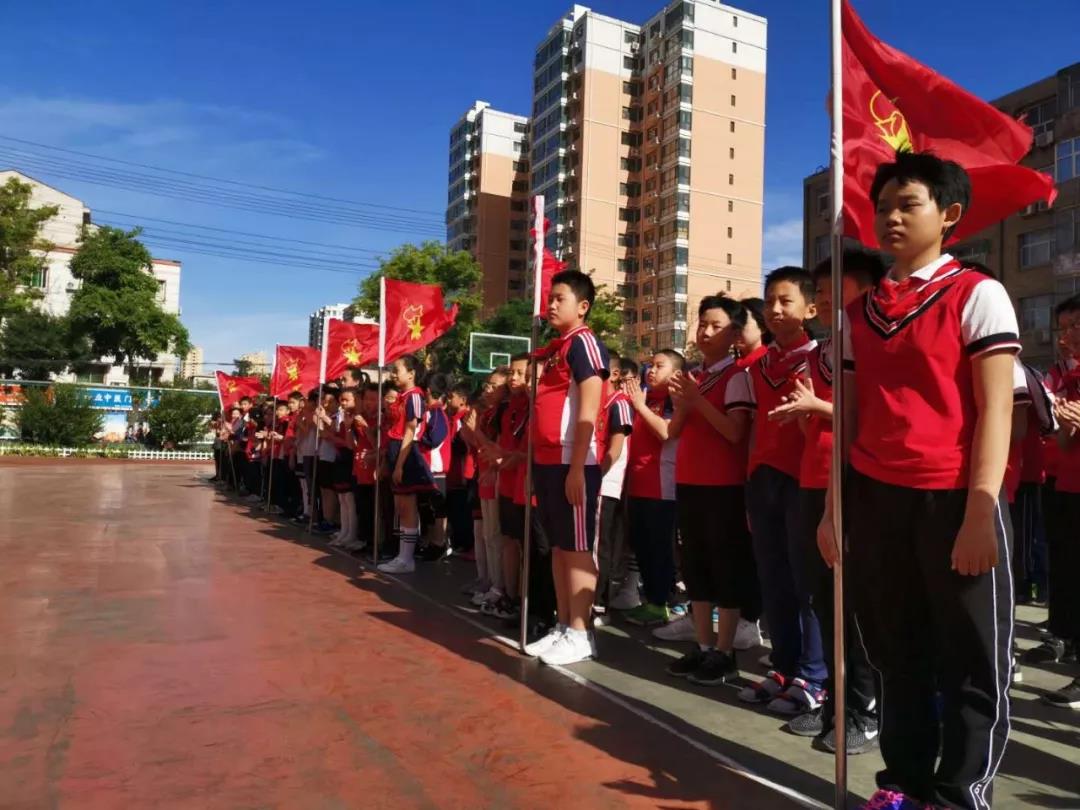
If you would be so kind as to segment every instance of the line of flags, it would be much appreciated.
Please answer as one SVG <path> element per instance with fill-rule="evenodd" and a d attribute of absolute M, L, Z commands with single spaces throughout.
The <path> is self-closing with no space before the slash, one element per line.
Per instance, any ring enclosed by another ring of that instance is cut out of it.
<path fill-rule="evenodd" d="M 278 345 L 268 392 L 275 399 L 284 398 L 297 391 L 306 393 L 328 380 L 338 379 L 349 369 L 377 364 L 382 367 L 402 356 L 420 350 L 446 333 L 456 322 L 459 307 L 456 303 L 446 310 L 441 286 L 382 278 L 380 301 L 381 324 L 360 324 L 330 318 L 324 330 L 323 350 L 304 346 Z M 229 409 L 245 396 L 254 397 L 267 391 L 257 377 L 229 375 L 219 371 L 216 376 L 222 409 Z"/>

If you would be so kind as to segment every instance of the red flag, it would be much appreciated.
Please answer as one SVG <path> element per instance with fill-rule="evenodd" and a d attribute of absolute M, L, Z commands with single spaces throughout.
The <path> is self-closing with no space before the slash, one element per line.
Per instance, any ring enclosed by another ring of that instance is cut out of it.
<path fill-rule="evenodd" d="M 454 325 L 459 307 L 455 303 L 450 310 L 445 310 L 441 286 L 436 285 L 420 284 L 384 278 L 384 298 L 382 313 L 384 343 L 382 347 L 382 364 L 388 363 L 402 356 L 416 351 L 431 343 L 446 332 Z"/>
<path fill-rule="evenodd" d="M 219 399 L 223 409 L 229 409 L 244 397 L 254 397 L 264 392 L 264 388 L 258 377 L 248 377 L 228 375 L 220 371 L 216 371 Z"/>
<path fill-rule="evenodd" d="M 540 303 L 538 311 L 533 314 L 536 316 L 542 316 L 547 305 L 551 289 L 553 276 L 566 268 L 567 264 L 556 258 L 552 252 L 545 246 L 543 250 L 543 257 L 541 265 L 540 284 Z"/>
<path fill-rule="evenodd" d="M 319 385 L 320 353 L 318 349 L 302 346 L 284 346 L 278 345 L 273 373 L 270 383 L 270 393 L 275 399 L 284 398 L 294 392 L 306 393 Z"/>
<path fill-rule="evenodd" d="M 844 207 L 845 233 L 867 245 L 877 245 L 873 227 L 874 211 L 868 196 L 875 171 L 880 163 L 892 161 L 897 150 L 927 152 L 958 163 L 968 172 L 972 186 L 972 200 L 951 238 L 960 241 L 1037 201 L 1052 202 L 1056 194 L 1052 178 L 1018 164 L 1032 145 L 1032 130 L 927 67 L 872 36 L 846 0 L 842 4 L 843 62 Z"/>
<path fill-rule="evenodd" d="M 330 319 L 325 344 L 326 354 L 324 380 L 332 380 L 343 376 L 348 368 L 359 367 L 376 362 L 378 357 L 378 345 L 379 327 L 374 324 L 358 324 L 338 319 Z"/>
<path fill-rule="evenodd" d="M 534 317 L 543 317 L 550 293 L 551 281 L 554 275 L 566 268 L 566 263 L 556 258 L 543 242 L 544 236 L 548 231 L 550 223 L 544 216 L 544 196 L 538 195 L 532 201 L 534 220 L 534 226 L 529 230 L 533 242 L 534 280 Z"/>

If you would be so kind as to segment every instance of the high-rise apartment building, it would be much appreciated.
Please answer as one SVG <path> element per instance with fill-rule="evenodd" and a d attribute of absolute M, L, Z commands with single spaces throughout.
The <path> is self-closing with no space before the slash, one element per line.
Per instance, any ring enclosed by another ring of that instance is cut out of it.
<path fill-rule="evenodd" d="M 483 314 L 489 314 L 511 297 L 522 296 L 526 285 L 526 258 L 529 246 L 528 203 L 528 118 L 493 109 L 487 102 L 477 101 L 451 129 L 446 222 L 448 247 L 453 250 L 468 250 L 483 269 L 482 291 Z"/>
<path fill-rule="evenodd" d="M 328 318 L 344 319 L 346 315 L 346 310 L 350 308 L 349 304 L 341 303 L 321 307 L 309 315 L 309 347 L 321 349 L 325 323 Z"/>
<path fill-rule="evenodd" d="M 702 296 L 722 291 L 739 297 L 760 292 L 764 149 L 766 20 L 711 0 L 676 0 L 641 26 L 601 15 L 577 4 L 552 28 L 535 53 L 531 145 L 531 193 L 544 195 L 547 216 L 553 225 L 547 240 L 559 256 L 623 297 L 627 337 L 644 351 L 664 347 L 683 348 L 691 336 L 697 305 Z"/>
<path fill-rule="evenodd" d="M 180 372 L 179 376 L 183 379 L 189 380 L 195 377 L 202 375 L 203 371 L 204 354 L 201 347 L 193 346 L 189 351 L 180 364 Z"/>
<path fill-rule="evenodd" d="M 1052 208 L 1040 202 L 949 249 L 955 256 L 986 264 L 1004 284 L 1016 306 L 1025 361 L 1044 369 L 1056 359 L 1057 326 L 1051 312 L 1056 303 L 1080 292 L 1080 62 L 990 103 L 1016 118 L 1020 116 L 1035 130 L 1033 148 L 1021 163 L 1054 176 L 1059 194 Z M 804 179 L 804 262 L 807 267 L 829 256 L 829 218 L 830 204 L 828 171 L 821 170 Z"/>

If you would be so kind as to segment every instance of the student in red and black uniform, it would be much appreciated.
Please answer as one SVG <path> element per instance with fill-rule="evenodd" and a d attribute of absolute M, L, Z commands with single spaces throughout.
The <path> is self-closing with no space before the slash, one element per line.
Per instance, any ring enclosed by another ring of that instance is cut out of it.
<path fill-rule="evenodd" d="M 359 409 L 353 418 L 353 457 L 352 476 L 355 483 L 354 496 L 356 507 L 356 551 L 361 551 L 373 542 L 376 476 L 378 471 L 376 435 L 380 399 L 378 384 L 366 383 L 361 390 Z"/>
<path fill-rule="evenodd" d="M 1046 562 L 1042 496 L 1047 477 L 1044 442 L 1055 429 L 1056 421 L 1053 417 L 1053 400 L 1041 373 L 1027 364 L 1023 364 L 1033 405 L 1027 412 L 1027 426 L 1022 440 L 1019 481 L 1011 511 L 1014 535 L 1013 570 L 1017 604 L 1043 603 L 1046 599 Z"/>
<path fill-rule="evenodd" d="M 357 513 L 354 491 L 355 483 L 353 476 L 355 437 L 356 388 L 349 387 L 339 393 L 339 406 L 332 422 L 322 439 L 334 448 L 334 458 L 329 468 L 330 486 L 338 501 L 338 512 L 341 528 L 329 544 L 350 551 L 358 551 L 361 545 L 358 538 Z"/>
<path fill-rule="evenodd" d="M 812 608 L 812 587 L 803 576 L 799 538 L 800 517 L 798 479 L 805 439 L 797 424 L 768 420 L 768 415 L 794 393 L 796 380 L 808 373 L 810 353 L 816 345 L 806 332 L 804 324 L 815 316 L 814 283 L 808 270 L 784 266 L 766 277 L 765 312 L 774 340 L 764 355 L 749 367 L 752 397 L 756 406 L 748 470 L 747 504 L 757 569 L 772 643 L 772 671 L 759 683 L 740 691 L 739 699 L 753 703 L 767 703 L 769 710 L 789 717 L 815 710 L 825 699 L 823 686 L 827 676 L 819 624 Z"/>
<path fill-rule="evenodd" d="M 476 494 L 476 455 L 465 439 L 465 429 L 473 413 L 469 403 L 471 392 L 467 385 L 458 383 L 451 388 L 447 402 L 446 412 L 449 420 L 450 452 L 447 482 L 446 511 L 450 535 L 455 553 L 475 551 L 474 524 L 474 506 L 478 512 L 479 506 Z"/>
<path fill-rule="evenodd" d="M 831 338 L 826 338 L 810 354 L 807 375 L 795 381 L 795 389 L 787 401 L 768 416 L 775 421 L 796 420 L 804 433 L 805 441 L 799 476 L 800 520 L 799 544 L 802 575 L 812 588 L 812 604 L 822 630 L 823 650 L 829 675 L 826 685 L 826 705 L 790 720 L 789 730 L 797 735 L 815 737 L 814 747 L 832 752 L 836 749 L 833 700 L 832 653 L 834 640 L 833 579 L 817 548 L 817 528 L 822 518 L 832 465 L 833 441 L 832 423 L 833 345 Z M 876 681 L 850 614 L 845 621 L 846 679 L 846 751 L 850 754 L 861 754 L 875 748 L 878 730 Z M 846 306 L 876 285 L 885 274 L 885 265 L 880 255 L 857 249 L 848 249 L 843 252 L 843 302 Z M 817 319 L 825 329 L 831 329 L 833 312 L 831 260 L 827 259 L 814 268 Z"/>
<path fill-rule="evenodd" d="M 895 261 L 886 280 L 848 307 L 845 337 L 845 428 L 851 468 L 846 489 L 848 544 L 844 562 L 852 585 L 856 618 L 869 658 L 881 676 L 881 751 L 885 767 L 876 777 L 880 791 L 870 800 L 883 806 L 990 807 L 993 781 L 1008 738 L 1013 605 L 1013 588 L 1009 561 L 1010 531 L 1002 490 L 1013 410 L 1013 359 L 1020 347 L 1015 312 L 1003 285 L 941 252 L 943 245 L 970 201 L 971 185 L 961 166 L 928 154 L 898 152 L 895 161 L 879 166 L 870 190 L 879 244 Z M 837 557 L 830 498 L 817 538 L 823 556 L 830 565 Z"/>
<path fill-rule="evenodd" d="M 492 610 L 505 591 L 502 569 L 502 536 L 499 523 L 498 470 L 492 451 L 497 448 L 501 410 L 506 407 L 506 399 L 509 393 L 507 382 L 509 375 L 509 367 L 500 367 L 491 373 L 483 386 L 475 424 L 471 423 L 464 435 L 477 457 L 477 493 L 479 498 L 482 528 L 476 544 L 483 545 L 486 568 L 486 580 L 475 583 L 471 603 L 479 608 L 487 602 Z"/>
<path fill-rule="evenodd" d="M 450 467 L 453 436 L 450 419 L 446 411 L 446 399 L 449 387 L 449 378 L 444 374 L 436 372 L 428 375 L 426 382 L 427 394 L 422 433 L 419 442 L 422 457 L 431 472 L 435 485 L 435 490 L 420 499 L 421 523 L 429 527 L 426 543 L 417 551 L 416 559 L 423 561 L 437 561 L 443 559 L 448 551 L 446 531 L 447 512 L 446 507 L 447 477 Z"/>
<path fill-rule="evenodd" d="M 600 543 L 597 552 L 598 577 L 595 610 L 598 616 L 595 621 L 603 621 L 600 616 L 606 616 L 614 573 L 623 553 L 623 538 L 625 530 L 623 495 L 633 421 L 632 404 L 622 386 L 622 359 L 613 354 L 609 362 L 610 375 L 600 413 L 605 417 L 600 439 L 603 446 L 601 450 L 603 476 L 601 488 Z"/>
<path fill-rule="evenodd" d="M 1055 511 L 1047 510 L 1046 517 L 1049 550 L 1050 596 L 1050 639 L 1057 659 L 1075 666 L 1080 655 L 1080 589 L 1076 586 L 1080 573 L 1080 545 L 1077 541 L 1077 527 L 1080 523 L 1080 296 L 1074 296 L 1056 305 L 1055 314 L 1061 335 L 1062 360 L 1051 369 L 1050 386 L 1055 398 L 1055 413 L 1059 422 L 1057 468 L 1053 500 Z M 1060 690 L 1044 697 L 1049 704 L 1062 708 L 1080 709 L 1080 678 L 1076 678 Z"/>
<path fill-rule="evenodd" d="M 275 403 L 275 414 L 272 424 L 267 433 L 267 453 L 269 460 L 270 497 L 279 514 L 289 514 L 291 499 L 290 481 L 293 477 L 288 467 L 287 450 L 285 439 L 292 418 L 287 401 L 280 400 Z"/>
<path fill-rule="evenodd" d="M 543 351 L 543 365 L 537 388 L 534 419 L 531 426 L 534 448 L 534 485 L 540 519 L 552 549 L 552 571 L 557 600 L 558 624 L 549 634 L 525 649 L 550 665 L 566 665 L 592 657 L 595 652 L 589 629 L 597 576 L 594 554 L 597 539 L 602 473 L 597 448 L 595 429 L 603 397 L 603 384 L 609 372 L 607 350 L 585 323 L 595 298 L 595 287 L 589 275 L 573 269 L 554 275 L 548 302 L 548 322 L 559 334 Z"/>
<path fill-rule="evenodd" d="M 406 355 L 395 361 L 391 373 L 391 379 L 398 392 L 398 397 L 389 408 L 387 436 L 387 462 L 390 469 L 396 515 L 399 523 L 400 544 L 397 557 L 378 566 L 379 570 L 388 573 L 412 573 L 415 569 L 414 557 L 420 534 L 417 495 L 435 491 L 435 484 L 430 470 L 421 455 L 418 442 L 422 435 L 425 406 L 425 393 L 416 383 L 421 364 L 414 355 Z"/>
<path fill-rule="evenodd" d="M 740 329 L 746 324 L 747 312 L 737 301 L 720 296 L 707 296 L 700 301 L 695 342 L 703 356 L 702 368 L 696 374 L 678 376 L 671 385 L 677 407 L 668 432 L 679 440 L 675 466 L 679 530 L 682 541 L 683 580 L 690 598 L 695 647 L 668 667 L 669 673 L 701 685 L 718 685 L 738 676 L 734 645 L 741 610 L 755 595 L 751 584 L 754 577 L 753 551 L 746 519 L 745 493 L 748 447 L 753 409 L 747 372 L 737 366 L 731 351 Z M 718 608 L 717 632 L 713 632 L 713 607 Z M 703 521 L 704 514 L 715 517 Z"/>

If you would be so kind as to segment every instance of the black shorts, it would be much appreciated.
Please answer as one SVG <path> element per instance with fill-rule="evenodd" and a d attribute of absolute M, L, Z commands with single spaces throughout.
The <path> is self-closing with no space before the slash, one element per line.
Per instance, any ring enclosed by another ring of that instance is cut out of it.
<path fill-rule="evenodd" d="M 345 449 L 339 449 L 336 460 L 331 464 L 331 488 L 336 492 L 343 494 L 351 492 L 355 483 L 353 476 L 353 451 Z"/>
<path fill-rule="evenodd" d="M 552 548 L 567 551 L 591 552 L 595 549 L 598 539 L 600 503 L 600 491 L 603 473 L 598 465 L 586 465 L 584 469 L 585 488 L 582 504 L 573 507 L 566 498 L 565 485 L 570 465 L 546 465 L 536 464 L 533 468 L 533 482 L 541 524 Z"/>
<path fill-rule="evenodd" d="M 418 494 L 422 516 L 422 522 L 429 522 L 435 519 L 442 519 L 448 516 L 446 505 L 446 481 L 445 476 L 436 476 L 434 480 L 435 489 Z"/>
<path fill-rule="evenodd" d="M 751 538 L 748 526 L 744 486 L 715 486 L 678 484 L 676 497 L 678 524 L 682 545 L 682 575 L 690 601 L 708 602 L 725 609 L 736 609 L 745 606 L 751 595 L 748 585 L 755 575 Z"/>
<path fill-rule="evenodd" d="M 515 504 L 512 498 L 499 495 L 498 500 L 499 524 L 503 536 L 520 541 L 524 540 L 525 512 L 524 504 Z"/>

